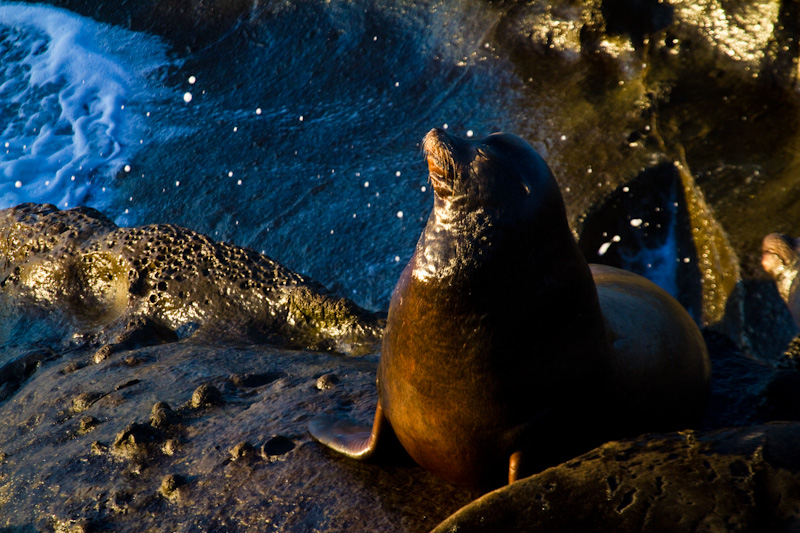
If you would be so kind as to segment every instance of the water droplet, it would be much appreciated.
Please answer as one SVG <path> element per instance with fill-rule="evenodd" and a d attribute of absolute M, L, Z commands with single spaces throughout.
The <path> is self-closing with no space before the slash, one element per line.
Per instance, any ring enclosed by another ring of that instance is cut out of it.
<path fill-rule="evenodd" d="M 196 77 L 192 75 L 188 79 L 188 83 L 191 84 L 195 84 L 197 80 L 196 81 Z"/>
<path fill-rule="evenodd" d="M 192 95 L 190 92 L 186 92 L 183 97 L 184 101 L 187 103 L 189 103 L 192 99 Z"/>

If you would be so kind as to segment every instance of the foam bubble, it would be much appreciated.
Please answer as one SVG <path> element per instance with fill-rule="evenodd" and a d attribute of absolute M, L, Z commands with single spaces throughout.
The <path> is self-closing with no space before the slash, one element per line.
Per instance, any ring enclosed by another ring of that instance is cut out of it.
<path fill-rule="evenodd" d="M 0 208 L 28 201 L 53 203 L 60 206 L 91 205 L 102 208 L 105 202 L 100 188 L 109 183 L 111 177 L 133 159 L 133 147 L 139 148 L 143 124 L 136 112 L 137 104 L 153 96 L 156 91 L 148 86 L 148 77 L 167 64 L 166 47 L 158 38 L 99 23 L 58 8 L 18 4 L 2 4 L 0 8 L 0 125 L 7 149 L 0 154 Z"/>

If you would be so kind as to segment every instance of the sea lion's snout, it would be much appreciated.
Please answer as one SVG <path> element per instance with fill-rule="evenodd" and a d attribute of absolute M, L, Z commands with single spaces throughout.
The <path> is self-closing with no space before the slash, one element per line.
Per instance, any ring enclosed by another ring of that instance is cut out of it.
<path fill-rule="evenodd" d="M 426 156 L 429 170 L 429 178 L 433 186 L 435 192 L 442 197 L 448 197 L 453 194 L 453 190 L 455 178 L 455 165 L 452 140 L 448 134 L 443 130 L 438 128 L 433 128 L 425 137 L 423 141 L 423 150 Z"/>

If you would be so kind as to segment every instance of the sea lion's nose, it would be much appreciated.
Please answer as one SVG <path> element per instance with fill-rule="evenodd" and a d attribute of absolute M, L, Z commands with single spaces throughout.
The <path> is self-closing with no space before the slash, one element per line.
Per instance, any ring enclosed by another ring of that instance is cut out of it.
<path fill-rule="evenodd" d="M 449 140 L 449 136 L 443 129 L 439 128 L 432 128 L 426 135 L 423 141 L 423 148 L 426 152 L 430 152 L 434 148 L 443 144 Z"/>

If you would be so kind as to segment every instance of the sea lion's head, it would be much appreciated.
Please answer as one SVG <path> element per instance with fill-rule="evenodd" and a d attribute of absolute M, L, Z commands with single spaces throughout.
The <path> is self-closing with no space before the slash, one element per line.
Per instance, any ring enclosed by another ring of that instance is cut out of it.
<path fill-rule="evenodd" d="M 568 225 L 562 196 L 553 175 L 544 160 L 526 141 L 515 135 L 507 133 L 495 133 L 483 138 L 467 139 L 454 136 L 440 129 L 433 129 L 423 139 L 423 149 L 427 159 L 430 181 L 434 190 L 434 208 L 409 267 L 416 279 L 424 281 L 448 279 L 448 284 L 456 277 L 490 262 L 508 260 L 522 252 L 543 255 L 539 263 L 545 264 L 552 257 L 571 257 L 579 255 Z"/>
<path fill-rule="evenodd" d="M 798 273 L 798 254 L 800 250 L 800 240 L 776 233 L 766 235 L 762 242 L 762 266 L 766 272 L 770 274 L 775 281 L 779 293 L 784 300 L 788 302 L 789 295 L 793 283 Z"/>
<path fill-rule="evenodd" d="M 544 206 L 555 204 L 563 209 L 563 201 L 553 175 L 545 162 L 527 142 L 515 135 L 507 133 L 495 133 L 480 139 L 465 139 L 451 135 L 441 129 L 435 128 L 424 137 L 423 146 L 429 169 L 429 177 L 435 193 L 434 213 L 441 218 L 450 219 L 459 214 L 480 211 L 492 216 L 501 213 L 518 217 L 528 212 L 532 213 Z"/>

